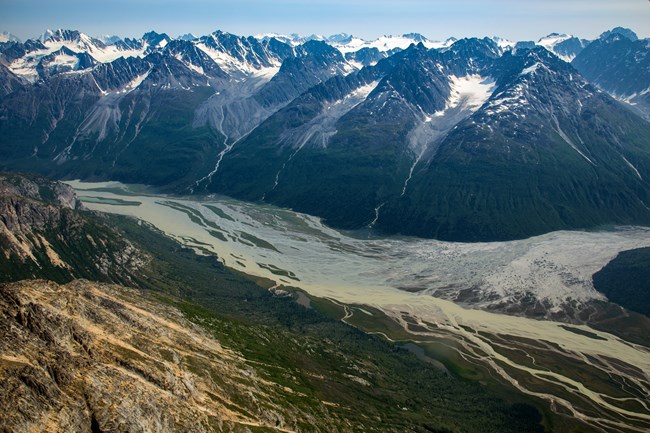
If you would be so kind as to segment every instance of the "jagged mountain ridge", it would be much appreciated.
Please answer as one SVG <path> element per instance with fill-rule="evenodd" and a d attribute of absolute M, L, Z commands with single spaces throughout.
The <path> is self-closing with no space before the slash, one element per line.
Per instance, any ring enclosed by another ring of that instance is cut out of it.
<path fill-rule="evenodd" d="M 540 39 L 536 44 L 543 47 L 552 52 L 565 61 L 570 62 L 590 43 L 590 41 L 571 35 L 552 33 Z"/>
<path fill-rule="evenodd" d="M 270 115 L 290 102 L 307 89 L 333 76 L 344 75 L 350 67 L 339 52 L 322 41 L 311 40 L 296 48 L 292 48 L 291 55 L 285 59 L 272 77 L 254 76 L 246 81 L 227 84 L 198 108 L 194 121 L 195 126 L 209 125 L 223 134 L 226 145 L 239 139 L 251 131 Z"/>
<path fill-rule="evenodd" d="M 418 33 L 411 33 L 398 36 L 385 35 L 375 40 L 366 40 L 347 34 L 339 34 L 328 37 L 313 35 L 307 37 L 296 35 L 265 34 L 252 37 L 242 37 L 217 30 L 212 34 L 200 37 L 189 34 L 179 36 L 175 40 L 192 42 L 207 53 L 213 56 L 222 68 L 229 64 L 232 69 L 245 69 L 275 66 L 290 55 L 292 47 L 300 46 L 309 41 L 321 41 L 329 44 L 339 50 L 349 59 L 364 58 L 371 52 L 385 56 L 407 48 L 412 44 L 423 43 L 426 47 L 439 49 L 451 46 L 458 39 L 451 37 L 444 41 L 433 41 Z M 31 53 L 38 58 L 63 46 L 78 53 L 85 53 L 93 57 L 96 61 L 106 63 L 121 57 L 143 57 L 150 53 L 163 48 L 174 39 L 165 34 L 152 31 L 146 33 L 139 39 L 126 38 L 122 39 L 117 36 L 102 36 L 96 39 L 76 30 L 47 30 L 40 38 L 28 39 L 24 44 L 14 37 L 1 42 L 5 58 L 11 62 Z M 571 60 L 589 41 L 570 36 L 553 33 L 539 40 L 537 44 L 545 47 L 566 60 Z M 495 36 L 493 40 L 506 50 L 514 47 L 516 43 Z M 11 68 L 18 72 L 29 75 L 30 65 L 16 64 Z M 615 30 L 623 34 L 634 33 L 626 29 Z"/>
<path fill-rule="evenodd" d="M 0 32 L 0 43 L 13 42 L 21 42 L 20 38 L 8 32 L 4 31 Z"/>
<path fill-rule="evenodd" d="M 68 281 L 74 278 L 91 278 L 99 281 L 129 283 L 135 273 L 147 263 L 148 259 L 129 242 L 122 239 L 116 232 L 98 224 L 76 212 L 82 207 L 73 190 L 66 185 L 39 177 L 31 178 L 9 174 L 0 174 L 0 235 L 1 253 L 4 257 L 0 266 L 4 281 L 14 281 L 26 278 L 36 278 L 46 275 L 57 281 Z"/>
<path fill-rule="evenodd" d="M 224 159 L 222 170 L 214 180 L 222 185 L 208 187 L 240 194 L 249 199 L 270 198 L 277 194 L 276 188 L 284 188 L 279 176 L 291 176 L 291 171 L 285 171 L 287 158 L 294 164 L 299 164 L 306 152 L 318 152 L 322 149 L 342 146 L 346 149 L 341 162 L 351 170 L 350 177 L 360 167 L 349 161 L 357 151 L 364 160 L 368 149 L 359 150 L 373 140 L 396 141 L 407 134 L 417 121 L 424 121 L 425 117 L 443 109 L 450 92 L 447 75 L 455 73 L 464 76 L 475 72 L 497 55 L 493 44 L 466 39 L 452 50 L 444 52 L 429 51 L 422 44 L 397 54 L 359 72 L 329 81 L 312 89 L 275 115 L 253 132 Z M 385 170 L 386 164 L 395 165 L 397 161 L 381 163 L 379 158 L 371 164 L 383 168 L 366 181 L 364 188 L 373 191 L 380 186 L 382 177 L 388 185 L 394 181 L 392 170 Z M 311 185 L 314 179 L 288 182 L 292 194 L 301 194 L 296 184 Z M 265 160 L 264 169 L 253 169 L 255 161 L 252 154 Z M 311 192 L 303 191 L 305 197 L 280 203 L 284 205 L 295 202 L 305 203 Z M 312 173 L 320 177 L 339 176 L 339 172 L 319 171 Z M 459 52 L 467 56 L 465 65 L 457 64 Z M 370 134 L 371 139 L 361 139 L 361 134 Z M 322 198 L 315 194 L 314 201 L 319 203 Z M 241 161 L 250 165 L 240 167 Z M 357 196 L 360 191 L 351 191 Z M 353 207 L 360 214 L 358 207 Z"/>
<path fill-rule="evenodd" d="M 249 200 L 264 200 L 322 216 L 334 226 L 349 228 L 376 226 L 392 232 L 457 240 L 502 239 L 527 236 L 556 228 L 591 226 L 616 218 L 608 208 L 612 199 L 582 202 L 582 208 L 562 197 L 566 192 L 563 177 L 550 174 L 557 169 L 545 164 L 551 160 L 578 174 L 578 179 L 566 180 L 569 185 L 594 177 L 609 180 L 601 186 L 594 178 L 585 189 L 567 186 L 573 195 L 608 194 L 604 188 L 620 188 L 626 199 L 614 199 L 616 209 L 624 209 L 631 221 L 647 221 L 648 188 L 643 180 L 648 166 L 649 144 L 642 131 L 650 134 L 649 126 L 590 85 L 572 68 L 540 47 L 500 56 L 499 48 L 492 40 L 461 40 L 445 51 L 431 51 L 420 45 L 342 79 L 331 80 L 315 88 L 273 116 L 227 154 L 206 190 L 224 192 Z M 523 189 L 511 194 L 502 182 L 520 183 L 517 179 L 540 162 L 544 163 L 536 188 L 548 188 L 552 204 L 539 207 L 538 197 Z M 472 144 L 461 161 L 453 162 L 467 142 Z M 616 118 L 622 132 L 608 126 L 609 118 Z M 375 82 L 358 100 L 359 89 Z M 522 171 L 513 176 L 508 172 L 521 164 Z M 502 205 L 513 201 L 521 203 L 512 207 Z M 263 167 L 256 163 L 256 158 L 266 161 Z M 577 171 L 570 167 L 574 162 L 581 166 Z M 522 222 L 520 214 L 529 215 Z"/>
<path fill-rule="evenodd" d="M 31 152 L 25 148 L 13 156 L 20 159 L 29 156 L 53 160 L 80 176 L 111 171 L 133 172 L 132 162 L 138 164 L 152 157 L 162 159 L 162 165 L 176 165 L 180 161 L 154 150 L 146 150 L 151 144 L 149 139 L 161 125 L 169 131 L 169 145 L 188 155 L 184 165 L 148 178 L 145 182 L 158 184 L 171 182 L 185 173 L 188 177 L 213 165 L 220 148 L 248 131 L 273 112 L 313 85 L 350 68 L 339 52 L 323 43 L 317 42 L 291 47 L 273 39 L 262 43 L 253 38 L 243 38 L 219 32 L 195 41 L 171 41 L 166 35 L 150 32 L 127 48 L 143 53 L 152 51 L 144 57 L 136 56 L 122 57 L 71 73 L 48 74 L 33 84 L 26 83 L 8 68 L 3 86 L 8 97 L 1 102 L 10 114 L 7 123 L 9 142 L 34 142 Z M 87 40 L 76 32 L 63 39 Z M 28 170 L 34 161 L 26 161 L 23 168 Z M 220 96 L 215 108 L 211 96 Z M 187 153 L 188 147 L 196 149 L 197 154 Z M 37 52 L 44 51 L 42 43 Z M 127 160 L 121 165 L 117 159 Z M 293 79 L 282 79 L 289 74 Z M 15 125 L 24 125 L 17 131 Z M 13 92 L 19 85 L 20 91 Z"/>
<path fill-rule="evenodd" d="M 649 191 L 646 181 L 650 159 L 649 126 L 606 95 L 587 83 L 573 68 L 543 50 L 537 49 L 520 55 L 501 57 L 505 74 L 496 81 L 497 87 L 485 104 L 470 117 L 456 125 L 430 159 L 424 161 L 397 204 L 393 202 L 386 205 L 386 223 L 395 227 L 411 226 L 404 232 L 431 236 L 431 228 L 436 227 L 434 237 L 471 240 L 523 237 L 560 228 L 596 226 L 618 218 L 614 212 L 628 215 L 618 221 L 647 223 Z M 427 225 L 418 225 L 417 221 L 427 221 Z"/>
<path fill-rule="evenodd" d="M 587 47 L 573 60 L 572 65 L 577 69 L 590 81 L 618 99 L 629 104 L 647 119 L 650 119 L 650 43 L 646 40 L 639 40 L 636 34 L 626 29 L 616 29 L 606 33 Z"/>
<path fill-rule="evenodd" d="M 513 44 L 498 38 L 464 39 L 431 49 L 422 35 L 404 35 L 403 39 L 421 41 L 407 48 L 390 51 L 365 49 L 361 57 L 350 56 L 317 37 L 296 46 L 271 37 L 247 38 L 219 32 L 190 41 L 172 40 L 166 35 L 151 32 L 128 46 L 140 54 L 83 67 L 67 68 L 62 64 L 42 69 L 42 78 L 31 84 L 11 71 L 33 52 L 44 53 L 63 41 L 109 47 L 78 32 L 58 32 L 42 42 L 4 47 L 7 60 L 26 52 L 7 66 L 0 65 L 3 77 L 0 130 L 5 137 L 5 167 L 36 170 L 58 176 L 111 179 L 165 186 L 170 191 L 218 192 L 252 200 L 264 200 L 323 216 L 334 225 L 347 228 L 378 227 L 393 232 L 444 237 L 461 236 L 462 229 L 435 229 L 445 214 L 433 218 L 421 210 L 440 197 L 409 198 L 410 187 L 421 188 L 424 165 L 462 131 L 470 136 L 457 138 L 475 140 L 475 131 L 462 127 L 466 121 L 479 122 L 499 132 L 481 135 L 483 141 L 499 143 L 521 125 L 517 139 L 543 143 L 563 143 L 598 170 L 611 164 L 596 165 L 581 142 L 583 134 L 619 150 L 599 149 L 613 156 L 626 199 L 611 202 L 624 209 L 587 215 L 592 208 L 601 209 L 600 198 L 584 200 L 586 216 L 543 215 L 538 222 L 495 232 L 470 223 L 459 225 L 475 232 L 467 238 L 524 236 L 551 229 L 588 226 L 605 222 L 644 222 L 647 199 L 645 150 L 647 123 L 623 113 L 618 105 L 574 88 L 589 85 L 580 78 L 569 84 L 561 74 L 578 77 L 578 73 L 550 54 L 527 66 L 515 60 L 550 52 L 533 44 Z M 554 113 L 565 113 L 567 100 L 550 99 L 522 123 L 514 104 L 505 104 L 490 112 L 485 106 L 508 73 L 526 75 L 537 64 L 556 72 L 538 83 L 537 94 L 545 87 L 564 86 L 573 109 L 582 114 L 584 104 L 597 100 L 595 115 L 588 119 L 567 116 L 568 125 Z M 561 35 L 552 35 L 538 42 L 550 49 L 573 39 Z M 625 126 L 617 131 L 601 123 L 620 118 Z M 332 44 L 351 44 L 355 40 L 350 35 L 339 35 Z M 420 215 L 407 224 L 399 225 L 405 214 Z M 587 132 L 573 133 L 584 128 L 602 132 L 601 138 Z M 556 214 L 555 204 L 537 210 Z M 343 211 L 338 204 L 342 199 L 351 205 Z M 501 204 L 489 211 L 500 214 Z M 65 44 L 58 49 L 69 57 Z M 480 206 L 471 212 L 486 212 Z"/>

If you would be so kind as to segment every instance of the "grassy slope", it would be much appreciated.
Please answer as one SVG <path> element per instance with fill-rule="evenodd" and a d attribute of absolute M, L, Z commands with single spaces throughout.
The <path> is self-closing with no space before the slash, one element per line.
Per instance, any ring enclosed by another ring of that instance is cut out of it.
<path fill-rule="evenodd" d="M 34 122 L 18 118 L 0 123 L 0 134 L 4 137 L 0 146 L 5 154 L 0 160 L 0 167 L 6 169 L 32 171 L 58 178 L 113 179 L 131 183 L 140 183 L 154 185 L 165 185 L 169 188 L 182 189 L 214 167 L 214 159 L 223 145 L 223 137 L 217 132 L 206 126 L 193 128 L 193 118 L 196 108 L 213 94 L 214 90 L 209 87 L 195 87 L 192 91 L 160 90 L 152 94 L 144 92 L 134 92 L 124 97 L 120 102 L 119 128 L 111 133 L 101 142 L 97 142 L 98 134 L 82 135 L 75 139 L 67 161 L 53 164 L 51 160 L 73 142 L 72 138 L 77 136 L 79 126 L 96 101 L 87 97 L 79 106 L 70 104 L 63 118 L 50 133 L 45 143 L 38 145 L 38 154 L 32 155 L 35 145 L 43 141 L 44 131 L 50 131 L 52 114 L 44 111 L 54 96 L 44 91 L 44 100 Z"/>

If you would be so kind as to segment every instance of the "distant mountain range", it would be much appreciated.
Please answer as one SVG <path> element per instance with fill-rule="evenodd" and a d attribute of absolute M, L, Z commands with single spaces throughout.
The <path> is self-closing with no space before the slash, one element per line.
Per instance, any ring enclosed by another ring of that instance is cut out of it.
<path fill-rule="evenodd" d="M 13 42 L 21 42 L 19 38 L 12 34 L 8 32 L 2 31 L 4 32 L 0 32 L 0 43 Z"/>
<path fill-rule="evenodd" d="M 38 40 L 0 42 L 0 168 L 33 171 L 57 177 L 113 180 L 150 184 L 179 193 L 220 193 L 255 201 L 261 200 L 321 216 L 334 226 L 351 229 L 368 227 L 396 233 L 455 240 L 487 240 L 519 238 L 557 229 L 584 228 L 610 223 L 650 225 L 650 93 L 649 40 L 641 40 L 629 29 L 616 28 L 591 41 L 554 33 L 537 41 L 509 41 L 499 38 L 474 38 L 434 42 L 417 33 L 366 41 L 347 34 L 329 36 L 267 35 L 244 37 L 218 31 L 206 36 L 183 35 L 175 39 L 152 31 L 138 39 L 94 38 L 73 30 L 48 31 Z"/>
<path fill-rule="evenodd" d="M 650 41 L 638 39 L 635 34 L 625 29 L 615 29 L 614 31 L 606 32 L 597 40 L 587 46 L 575 59 L 572 64 L 590 81 L 616 98 L 629 104 L 648 120 L 650 120 L 650 54 Z"/>

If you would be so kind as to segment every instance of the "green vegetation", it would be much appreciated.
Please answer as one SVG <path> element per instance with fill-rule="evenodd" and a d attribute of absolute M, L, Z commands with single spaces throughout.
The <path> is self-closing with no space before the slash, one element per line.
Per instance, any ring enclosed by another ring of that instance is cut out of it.
<path fill-rule="evenodd" d="M 119 119 L 118 132 L 110 131 L 107 138 L 100 140 L 98 132 L 79 138 L 71 149 L 71 157 L 54 164 L 52 160 L 67 147 L 99 97 L 83 90 L 84 81 L 71 79 L 60 82 L 61 89 L 40 88 L 29 98 L 20 92 L 11 95 L 11 105 L 28 107 L 23 111 L 39 113 L 33 119 L 23 113 L 10 112 L 10 119 L 0 123 L 0 134 L 3 138 L 3 156 L 0 167 L 37 172 L 58 178 L 111 179 L 131 184 L 163 185 L 170 190 L 183 190 L 196 179 L 197 174 L 208 173 L 215 165 L 215 157 L 223 146 L 223 138 L 220 133 L 206 126 L 193 127 L 193 119 L 196 108 L 215 93 L 211 86 L 193 87 L 191 91 L 139 89 L 121 98 L 119 108 L 123 114 Z M 42 107 L 65 104 L 61 109 L 65 114 L 52 131 L 52 113 Z M 37 155 L 32 155 L 35 143 L 39 143 Z M 75 94 L 84 95 L 79 98 L 68 98 Z M 43 136 L 48 136 L 47 142 L 43 143 Z M 66 96 L 56 94 L 62 90 Z"/>
<path fill-rule="evenodd" d="M 216 155 L 222 144 L 223 139 L 218 133 L 207 127 L 193 128 L 192 124 L 194 112 L 197 106 L 214 93 L 210 87 L 197 87 L 191 92 L 169 91 L 159 93 L 148 102 L 139 95 L 133 94 L 132 98 L 127 97 L 122 102 L 123 111 L 134 110 L 133 118 L 136 119 L 140 116 L 146 116 L 147 120 L 137 133 L 135 123 L 120 125 L 121 129 L 129 131 L 126 136 L 131 142 L 123 143 L 124 149 L 117 157 L 112 177 L 127 183 L 140 183 L 150 185 L 185 186 L 190 178 L 201 172 L 209 170 L 215 162 L 208 155 Z"/>
<path fill-rule="evenodd" d="M 119 199 L 113 199 L 97 197 L 88 197 L 80 196 L 79 198 L 82 202 L 95 203 L 100 203 L 112 205 L 127 206 L 140 206 L 142 203 L 138 201 L 131 201 Z"/>
<path fill-rule="evenodd" d="M 561 325 L 562 328 L 568 331 L 572 332 L 576 334 L 585 336 L 593 339 L 596 340 L 606 341 L 607 339 L 600 336 L 592 332 L 587 331 L 582 329 L 573 327 L 571 326 Z"/>
<path fill-rule="evenodd" d="M 408 138 L 416 122 L 403 107 L 387 107 L 383 116 L 372 103 L 363 103 L 338 120 L 335 133 L 323 147 L 314 139 L 294 154 L 297 145 L 287 145 L 284 138 L 308 124 L 322 111 L 321 99 L 305 96 L 274 114 L 227 154 L 208 190 L 252 201 L 260 200 L 322 217 L 328 224 L 341 229 L 361 229 L 375 219 L 375 208 L 382 206 L 376 227 L 387 232 L 455 241 L 486 241 L 520 239 L 556 230 L 594 228 L 608 223 L 650 225 L 650 213 L 645 205 L 650 197 L 650 189 L 645 181 L 650 165 L 650 126 L 624 108 L 603 97 L 591 97 L 584 111 L 559 116 L 556 125 L 533 105 L 525 109 L 525 117 L 505 120 L 482 111 L 457 125 L 435 150 L 435 157 L 429 154 L 416 166 L 404 195 L 402 188 L 414 161 Z M 570 82 L 562 82 L 557 89 L 536 88 L 529 91 L 543 93 L 551 106 L 563 105 L 566 97 L 560 89 L 573 88 Z M 561 135 L 579 147 L 588 160 L 573 148 Z M 616 125 L 615 131 L 602 125 Z"/>
<path fill-rule="evenodd" d="M 248 233 L 244 232 L 239 232 L 240 238 L 250 242 L 257 247 L 279 252 L 272 244 L 266 241 Z"/>
<path fill-rule="evenodd" d="M 344 307 L 337 303 L 328 299 L 311 296 L 310 299 L 310 306 L 325 316 L 331 318 L 335 320 L 341 320 L 345 315 L 345 311 Z"/>
<path fill-rule="evenodd" d="M 210 210 L 219 217 L 230 221 L 235 221 L 232 217 L 223 211 L 223 210 L 216 206 L 206 204 L 205 207 Z"/>
<path fill-rule="evenodd" d="M 622 252 L 600 271 L 593 275 L 594 288 L 607 296 L 610 301 L 618 304 L 628 309 L 650 317 L 650 248 L 642 248 Z"/>
<path fill-rule="evenodd" d="M 0 281 L 14 281 L 33 278 L 44 278 L 60 283 L 64 283 L 78 278 L 129 285 L 135 275 L 137 268 L 147 260 L 134 248 L 113 228 L 89 214 L 79 212 L 59 205 L 59 196 L 61 185 L 37 176 L 3 175 L 0 180 L 16 186 L 17 191 L 29 191 L 29 197 L 19 197 L 12 194 L 8 196 L 0 195 L 0 209 L 6 214 L 3 218 L 3 223 L 16 228 L 18 240 L 31 255 L 26 255 L 21 248 L 16 249 L 16 241 L 5 235 L 0 233 L 0 250 L 3 258 L 0 262 Z M 51 260 L 52 251 L 57 260 Z"/>
<path fill-rule="evenodd" d="M 293 272 L 289 271 L 279 268 L 274 265 L 261 263 L 258 262 L 257 265 L 261 268 L 269 270 L 272 274 L 280 276 L 284 276 L 296 281 L 300 281 L 299 280 L 295 275 Z"/>

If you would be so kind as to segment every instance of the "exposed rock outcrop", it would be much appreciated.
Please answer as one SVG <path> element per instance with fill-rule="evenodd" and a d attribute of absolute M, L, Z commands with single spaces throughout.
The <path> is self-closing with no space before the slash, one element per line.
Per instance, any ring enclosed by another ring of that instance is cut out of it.
<path fill-rule="evenodd" d="M 130 283 L 132 274 L 148 262 L 148 257 L 129 242 L 123 239 L 117 231 L 88 218 L 78 211 L 82 206 L 73 189 L 67 185 L 39 177 L 27 177 L 18 175 L 0 174 L 0 269 L 3 273 L 3 281 L 45 276 L 60 282 L 67 282 L 74 278 L 87 278 L 110 282 Z"/>
<path fill-rule="evenodd" d="M 241 355 L 221 346 L 218 341 L 184 319 L 179 311 L 147 298 L 133 290 L 79 280 L 65 285 L 36 280 L 0 285 L 0 395 L 0 431 L 23 432 L 43 431 L 52 432 L 245 432 L 262 428 L 266 431 L 293 431 L 299 423 L 310 423 L 311 415 L 286 403 L 293 391 L 259 377 Z M 328 412 L 323 406 L 319 411 Z"/>

